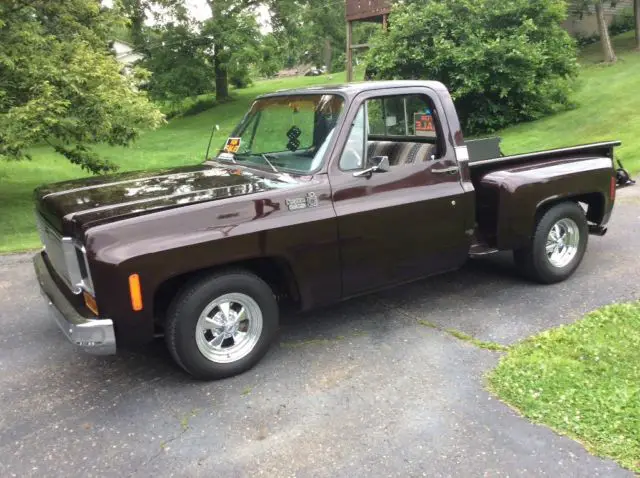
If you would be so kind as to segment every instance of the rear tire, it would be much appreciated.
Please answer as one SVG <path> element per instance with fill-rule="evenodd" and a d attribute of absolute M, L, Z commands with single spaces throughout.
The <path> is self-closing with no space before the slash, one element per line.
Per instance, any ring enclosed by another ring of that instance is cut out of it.
<path fill-rule="evenodd" d="M 169 307 L 165 330 L 165 342 L 176 363 L 195 378 L 206 380 L 218 379 L 239 374 L 251 368 L 264 356 L 277 332 L 279 319 L 278 305 L 271 289 L 262 279 L 246 271 L 235 270 L 219 273 L 190 282 L 182 289 Z"/>
<path fill-rule="evenodd" d="M 580 264 L 584 256 L 588 241 L 588 224 L 583 210 L 576 202 L 564 202 L 551 207 L 540 219 L 537 223 L 532 241 L 528 246 L 514 251 L 514 259 L 518 267 L 525 276 L 538 282 L 546 284 L 556 283 L 565 280 L 573 274 Z"/>

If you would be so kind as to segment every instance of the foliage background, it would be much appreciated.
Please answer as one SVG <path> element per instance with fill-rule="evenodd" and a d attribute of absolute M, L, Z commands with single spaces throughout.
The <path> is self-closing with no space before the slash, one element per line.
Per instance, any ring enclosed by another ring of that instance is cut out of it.
<path fill-rule="evenodd" d="M 156 107 L 147 100 L 146 95 L 136 89 L 137 75 L 122 75 L 120 66 L 108 49 L 108 40 L 112 27 L 119 19 L 109 10 L 101 8 L 100 3 L 84 0 L 68 0 L 64 2 L 7 0 L 0 4 L 0 159 L 18 160 L 30 157 L 29 148 L 38 144 L 47 144 L 70 161 L 88 171 L 96 173 L 116 169 L 116 164 L 98 156 L 90 147 L 95 144 L 126 145 L 138 137 L 142 129 L 160 126 L 163 119 Z"/>
<path fill-rule="evenodd" d="M 570 106 L 569 97 L 572 81 L 577 72 L 576 51 L 575 42 L 560 25 L 566 14 L 566 3 L 560 0 L 449 0 L 445 2 L 426 2 L 413 1 L 397 5 L 390 16 L 388 34 L 380 33 L 375 36 L 367 60 L 378 78 L 427 78 L 439 80 L 448 86 L 456 103 L 466 132 L 472 134 L 490 132 L 508 125 L 539 118 Z"/>

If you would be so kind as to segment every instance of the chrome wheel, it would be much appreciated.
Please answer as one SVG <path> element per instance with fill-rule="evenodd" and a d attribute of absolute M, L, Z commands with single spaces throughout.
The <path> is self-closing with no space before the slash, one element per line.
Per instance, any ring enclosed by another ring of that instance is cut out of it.
<path fill-rule="evenodd" d="M 206 359 L 218 363 L 229 363 L 237 361 L 248 355 L 254 348 L 260 338 L 263 327 L 263 317 L 260 308 L 254 299 L 242 293 L 231 293 L 220 296 L 208 304 L 200 315 L 196 327 L 196 343 L 199 350 Z"/>
<path fill-rule="evenodd" d="M 551 228 L 546 241 L 546 252 L 548 260 L 554 267 L 561 268 L 566 267 L 575 257 L 578 251 L 580 239 L 580 232 L 578 226 L 575 221 L 569 218 L 564 218 L 557 221 Z"/>

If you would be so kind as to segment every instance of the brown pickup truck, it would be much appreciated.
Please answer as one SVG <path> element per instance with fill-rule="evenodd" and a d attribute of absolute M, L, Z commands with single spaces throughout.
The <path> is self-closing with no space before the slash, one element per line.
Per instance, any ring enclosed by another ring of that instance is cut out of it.
<path fill-rule="evenodd" d="M 527 277 L 545 284 L 565 280 L 576 270 L 584 255 L 589 234 L 604 235 L 613 207 L 617 184 L 612 152 L 619 141 L 502 157 L 496 139 L 465 142 L 453 102 L 445 86 L 433 81 L 376 82 L 279 92 L 259 97 L 219 151 L 201 164 L 173 169 L 123 173 L 43 186 L 35 190 L 36 216 L 45 249 L 34 257 L 36 273 L 55 319 L 71 342 L 90 353 L 111 354 L 118 348 L 137 347 L 162 334 L 175 361 L 195 378 L 210 379 L 233 375 L 249 369 L 264 355 L 277 332 L 280 309 L 305 310 L 408 281 L 460 268 L 469 257 L 513 249 L 516 264 Z"/>

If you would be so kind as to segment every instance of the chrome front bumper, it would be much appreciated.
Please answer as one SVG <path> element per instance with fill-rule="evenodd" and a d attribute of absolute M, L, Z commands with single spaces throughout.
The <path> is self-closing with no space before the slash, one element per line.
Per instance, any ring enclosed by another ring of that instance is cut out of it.
<path fill-rule="evenodd" d="M 47 303 L 49 313 L 65 335 L 67 339 L 85 352 L 96 355 L 111 355 L 116 353 L 116 343 L 113 322 L 109 319 L 89 319 L 80 315 L 60 290 L 54 280 L 42 257 L 42 253 L 38 253 L 33 259 L 35 271 L 40 287 L 41 292 Z"/>

